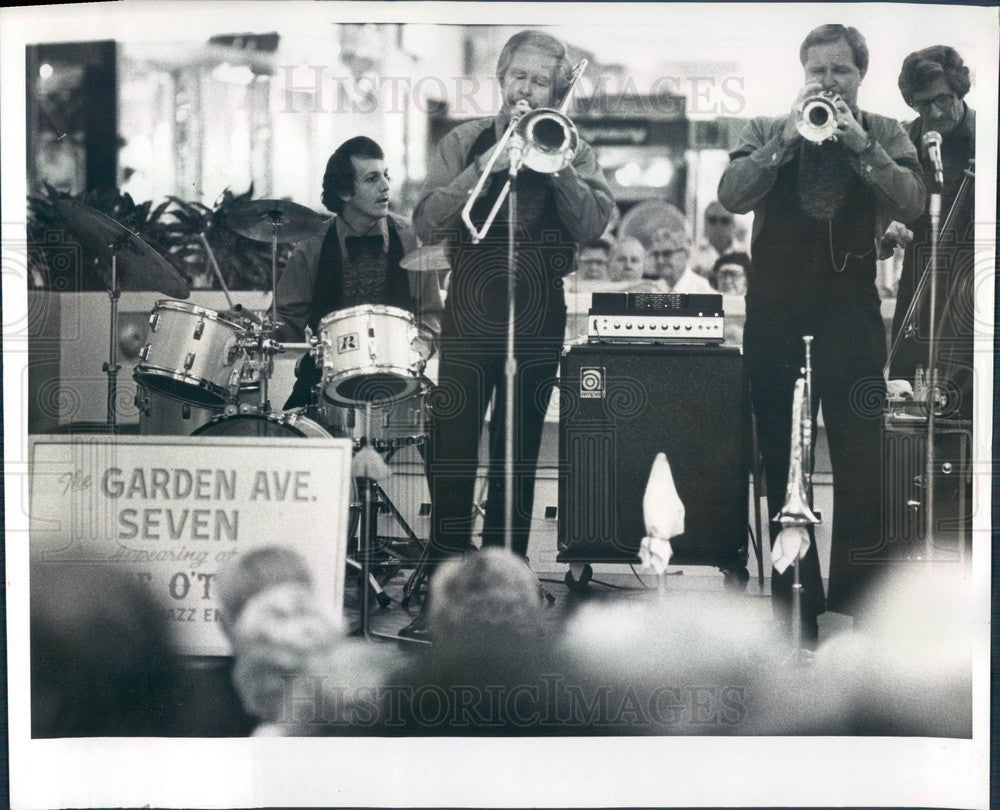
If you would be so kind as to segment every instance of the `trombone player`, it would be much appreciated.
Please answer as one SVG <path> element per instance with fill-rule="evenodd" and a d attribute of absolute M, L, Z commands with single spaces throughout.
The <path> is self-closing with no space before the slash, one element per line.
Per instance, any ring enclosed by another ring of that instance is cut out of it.
<path fill-rule="evenodd" d="M 805 83 L 789 115 L 751 119 L 720 181 L 718 200 L 733 213 L 754 212 L 751 271 L 748 275 L 744 348 L 767 485 L 769 516 L 777 516 L 787 485 L 793 387 L 803 364 L 803 335 L 813 334 L 813 411 L 821 403 L 834 476 L 833 530 L 828 598 L 825 602 L 815 541 L 802 562 L 803 605 L 801 619 L 805 641 L 817 641 L 817 616 L 828 606 L 842 613 L 856 614 L 857 599 L 880 570 L 858 553 L 880 546 L 880 429 L 884 396 L 885 333 L 875 281 L 877 247 L 889 221 L 913 222 L 923 211 L 925 192 L 916 150 L 897 121 L 859 109 L 856 98 L 870 60 L 865 40 L 856 28 L 824 24 L 809 33 L 799 48 Z M 778 618 L 791 622 L 791 576 L 772 571 L 772 598 Z M 772 542 L 781 528 L 771 523 Z"/>
<path fill-rule="evenodd" d="M 490 397 L 496 393 L 490 424 L 489 485 L 482 536 L 483 545 L 503 544 L 504 489 L 503 462 L 505 409 L 504 374 L 508 313 L 507 279 L 509 207 L 505 202 L 485 239 L 475 244 L 462 221 L 461 212 L 496 150 L 500 150 L 470 217 L 481 228 L 510 175 L 506 135 L 513 116 L 522 111 L 559 106 L 572 88 L 573 70 L 564 44 L 545 32 L 526 30 L 511 37 L 501 51 L 496 68 L 503 102 L 497 116 L 462 123 L 442 138 L 430 159 L 425 194 L 414 211 L 414 228 L 424 242 L 446 240 L 452 271 L 442 328 L 438 389 L 430 400 L 433 414 L 429 462 L 432 501 L 431 566 L 444 556 L 465 551 L 471 546 L 473 500 L 480 434 Z M 545 411 L 556 374 L 567 316 L 561 277 L 573 270 L 576 247 L 597 240 L 605 230 L 613 208 L 612 195 L 591 147 L 579 139 L 569 164 L 554 174 L 523 168 L 517 176 L 515 339 L 514 478 L 513 551 L 525 557 L 533 499 L 534 478 Z"/>

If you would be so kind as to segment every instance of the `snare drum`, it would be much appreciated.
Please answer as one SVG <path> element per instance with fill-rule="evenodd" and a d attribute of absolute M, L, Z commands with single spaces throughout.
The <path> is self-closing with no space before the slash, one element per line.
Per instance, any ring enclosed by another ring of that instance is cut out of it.
<path fill-rule="evenodd" d="M 160 300 L 155 306 L 150 318 L 149 342 L 140 350 L 140 360 L 133 375 L 136 381 L 151 391 L 204 408 L 222 408 L 236 397 L 246 356 L 237 343 L 248 333 L 245 326 L 212 310 L 173 300 Z"/>
<path fill-rule="evenodd" d="M 289 411 L 266 414 L 256 413 L 245 413 L 220 416 L 194 431 L 191 435 L 202 436 L 302 437 L 309 438 L 330 438 L 331 434 L 319 424 L 306 416 L 303 409 L 294 409 Z"/>
<path fill-rule="evenodd" d="M 425 396 L 422 391 L 415 395 L 386 405 L 373 405 L 371 411 L 371 424 L 369 437 L 373 446 L 380 451 L 395 450 L 422 442 L 425 438 L 427 421 Z M 338 406 L 320 399 L 316 408 L 317 419 L 335 435 L 352 438 L 356 444 L 363 440 L 365 432 L 365 409 Z"/>
<path fill-rule="evenodd" d="M 415 346 L 418 333 L 412 314 L 400 308 L 378 305 L 363 305 L 334 312 L 323 318 L 319 325 L 319 342 L 322 349 L 322 395 L 328 402 L 344 405 L 356 405 L 368 402 L 391 403 L 412 396 L 420 388 L 420 380 L 415 370 L 420 358 Z"/>

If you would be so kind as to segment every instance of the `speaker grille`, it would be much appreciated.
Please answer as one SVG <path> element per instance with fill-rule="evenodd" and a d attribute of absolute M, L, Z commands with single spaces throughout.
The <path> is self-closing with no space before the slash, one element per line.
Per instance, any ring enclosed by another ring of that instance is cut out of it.
<path fill-rule="evenodd" d="M 747 538 L 749 465 L 747 456 L 749 412 L 739 351 L 723 347 L 595 346 L 574 347 L 563 359 L 560 385 L 566 389 L 560 401 L 573 403 L 560 414 L 560 476 L 559 561 L 634 562 L 644 531 L 642 500 L 653 460 L 658 452 L 666 453 L 686 514 L 685 533 L 672 541 L 675 564 L 740 565 Z M 598 382 L 591 377 L 596 368 L 604 375 Z"/>

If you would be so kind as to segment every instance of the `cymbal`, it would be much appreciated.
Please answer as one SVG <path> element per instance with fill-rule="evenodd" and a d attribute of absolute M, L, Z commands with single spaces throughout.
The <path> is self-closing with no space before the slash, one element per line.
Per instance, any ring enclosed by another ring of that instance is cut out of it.
<path fill-rule="evenodd" d="M 451 269 L 450 263 L 446 255 L 444 245 L 440 243 L 421 246 L 407 254 L 400 261 L 400 267 L 407 271 L 428 272 L 447 271 Z"/>
<path fill-rule="evenodd" d="M 277 200 L 261 199 L 237 203 L 221 217 L 222 224 L 239 234 L 254 241 L 271 243 L 274 232 L 273 223 L 279 223 L 277 234 L 277 243 L 290 243 L 297 242 L 318 234 L 327 218 L 309 208 L 287 200 Z"/>
<path fill-rule="evenodd" d="M 109 246 L 113 246 L 116 259 L 116 272 L 119 289 L 129 291 L 156 291 L 178 299 L 188 299 L 190 292 L 184 279 L 166 260 L 163 256 L 138 236 L 113 219 L 77 200 L 63 199 L 55 201 L 55 206 L 66 221 L 70 230 L 99 251 L 107 251 Z"/>

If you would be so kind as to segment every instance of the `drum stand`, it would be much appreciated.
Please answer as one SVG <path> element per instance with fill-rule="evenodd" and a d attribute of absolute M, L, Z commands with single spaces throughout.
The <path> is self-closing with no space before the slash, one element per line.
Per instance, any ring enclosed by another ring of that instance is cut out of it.
<path fill-rule="evenodd" d="M 381 504 L 385 504 L 411 541 L 421 542 L 378 482 L 369 475 L 364 475 L 363 480 L 363 500 L 361 505 L 359 543 L 360 564 L 349 559 L 348 564 L 361 569 L 360 623 L 355 633 L 367 639 L 379 639 L 424 644 L 430 643 L 419 639 L 375 632 L 370 627 L 370 592 L 374 592 L 381 607 L 386 607 L 392 601 L 381 588 L 373 574 L 371 557 L 377 541 L 377 518 Z M 363 447 L 371 447 L 371 401 L 365 403 L 365 424 L 363 436 Z M 420 556 L 423 563 L 426 551 Z"/>

